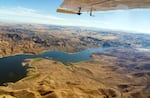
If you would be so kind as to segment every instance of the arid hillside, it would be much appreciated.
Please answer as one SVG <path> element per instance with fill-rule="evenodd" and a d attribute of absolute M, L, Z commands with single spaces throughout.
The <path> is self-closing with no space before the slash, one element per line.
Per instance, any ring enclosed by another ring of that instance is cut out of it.
<path fill-rule="evenodd" d="M 66 66 L 59 62 L 54 61 L 46 59 L 42 59 L 26 60 L 23 65 L 29 65 L 32 67 L 28 69 L 28 77 L 25 78 L 15 83 L 9 83 L 7 87 L 0 87 L 0 92 L 1 96 L 11 98 L 67 98 L 150 98 L 150 72 L 149 67 L 150 61 L 150 52 L 144 52 L 128 49 L 122 48 L 120 49 L 115 49 L 106 51 L 102 53 L 96 53 L 92 54 L 93 60 L 90 61 L 71 64 L 70 66 Z M 128 54 L 128 57 L 125 56 Z"/>
<path fill-rule="evenodd" d="M 68 63 L 68 65 L 65 65 L 61 62 L 55 61 L 50 58 L 44 57 L 46 58 L 22 59 L 22 66 L 26 67 L 27 69 L 26 77 L 14 83 L 4 83 L 0 88 L 0 98 L 150 98 L 150 39 L 150 35 L 142 34 L 127 33 L 118 31 L 102 30 L 78 27 L 67 27 L 47 25 L 19 24 L 8 24 L 0 23 L 0 57 L 18 54 L 30 53 L 35 54 L 39 54 L 42 52 L 49 50 L 58 50 L 70 53 L 80 52 L 80 51 L 88 48 L 99 47 L 110 47 L 110 49 L 103 51 L 90 54 L 91 60 L 74 63 Z M 147 49 L 147 51 L 141 49 L 143 48 Z"/>
<path fill-rule="evenodd" d="M 17 54 L 27 53 L 38 54 L 44 51 L 49 50 L 59 50 L 67 52 L 78 52 L 85 49 L 93 47 L 141 47 L 145 47 L 150 46 L 150 38 L 149 40 L 150 35 L 131 34 L 125 33 L 116 32 L 110 31 L 103 31 L 84 29 L 79 28 L 75 27 L 65 27 L 57 26 L 41 25 L 37 25 L 17 24 L 7 24 L 1 23 L 0 26 L 0 56 L 12 55 Z"/>
<path fill-rule="evenodd" d="M 82 31 L 76 31 L 76 29 L 61 29 L 61 26 L 60 29 L 59 29 L 51 27 L 50 30 L 47 26 L 35 25 L 7 25 L 1 24 L 0 29 L 0 56 L 10 55 L 14 54 L 23 53 L 30 53 L 37 54 L 47 50 L 60 50 L 68 52 L 75 52 L 86 49 L 86 48 L 102 46 L 104 43 L 101 39 L 96 37 L 98 34 L 91 34 L 90 32 Z"/>

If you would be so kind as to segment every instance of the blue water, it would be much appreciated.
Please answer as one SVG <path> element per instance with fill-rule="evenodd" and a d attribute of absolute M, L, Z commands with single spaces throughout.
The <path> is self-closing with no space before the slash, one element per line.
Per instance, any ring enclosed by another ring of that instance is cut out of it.
<path fill-rule="evenodd" d="M 72 54 L 59 51 L 48 51 L 43 53 L 38 56 L 41 57 L 45 57 L 50 58 L 54 60 L 59 61 L 65 64 L 72 62 L 77 62 L 89 60 L 91 59 L 90 56 L 91 53 L 103 51 L 108 49 L 110 48 L 90 48 L 88 49 L 87 49 L 83 51 L 76 53 L 74 53 Z"/>
<path fill-rule="evenodd" d="M 25 77 L 26 75 L 26 71 L 28 67 L 29 66 L 23 66 L 21 65 L 22 63 L 25 59 L 34 58 L 49 58 L 54 60 L 59 61 L 65 64 L 67 64 L 71 62 L 74 62 L 72 63 L 88 60 L 92 59 L 90 58 L 90 54 L 92 54 L 90 53 L 103 51 L 111 48 L 106 47 L 104 48 L 101 47 L 99 48 L 90 48 L 80 52 L 71 54 L 69 53 L 67 53 L 59 51 L 49 51 L 42 53 L 38 55 L 32 55 L 26 54 L 11 56 L 0 58 L 0 85 L 2 85 L 4 83 L 11 82 L 15 82 Z"/>
<path fill-rule="evenodd" d="M 22 66 L 21 63 L 25 60 L 23 59 L 30 58 L 30 55 L 15 55 L 17 56 L 12 56 L 0 58 L 0 85 L 4 84 L 2 83 L 10 82 L 14 82 L 19 80 L 25 77 L 26 75 L 26 68 L 27 70 L 28 66 Z"/>

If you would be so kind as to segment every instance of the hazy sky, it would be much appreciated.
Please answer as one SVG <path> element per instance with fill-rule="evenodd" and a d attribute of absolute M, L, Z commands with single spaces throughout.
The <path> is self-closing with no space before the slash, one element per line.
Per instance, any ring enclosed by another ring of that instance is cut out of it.
<path fill-rule="evenodd" d="M 134 31 L 142 33 L 149 33 L 150 35 L 150 9 L 140 9 L 132 10 L 120 11 L 122 10 L 116 11 L 109 11 L 94 13 L 95 17 L 88 16 L 90 15 L 88 14 L 84 14 L 80 16 L 76 15 L 65 14 L 57 13 L 56 10 L 63 1 L 64 0 L 0 0 L 0 21 L 3 22 L 11 22 L 34 23 L 49 24 L 62 25 L 81 26 L 97 27 L 102 28 L 120 30 L 131 31 L 135 32 Z"/>

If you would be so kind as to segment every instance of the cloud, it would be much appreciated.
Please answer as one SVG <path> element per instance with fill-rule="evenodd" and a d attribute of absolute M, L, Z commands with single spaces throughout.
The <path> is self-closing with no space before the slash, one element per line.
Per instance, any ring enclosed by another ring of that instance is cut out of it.
<path fill-rule="evenodd" d="M 37 10 L 26 8 L 18 6 L 19 7 L 11 8 L 1 7 L 0 10 L 0 20 L 10 21 L 12 22 L 16 22 L 33 23 L 50 24 L 62 25 L 75 26 L 85 26 L 92 27 L 96 25 L 92 25 L 94 24 L 98 24 L 97 26 L 100 25 L 105 26 L 106 24 L 106 22 L 92 20 L 88 20 L 89 21 L 82 19 L 80 19 L 76 18 L 78 19 L 73 18 L 75 19 L 69 18 L 70 19 L 66 18 L 63 18 L 51 15 L 46 15 L 37 11 Z M 91 17 L 89 18 L 91 19 Z"/>
<path fill-rule="evenodd" d="M 65 19 L 58 17 L 52 15 L 48 15 L 42 14 L 39 12 L 33 9 L 25 8 L 21 7 L 11 8 L 4 8 L 4 7 L 0 9 L 0 20 L 12 21 L 21 22 L 26 22 L 41 23 L 48 23 L 57 21 L 61 21 Z"/>
<path fill-rule="evenodd" d="M 119 10 L 117 11 L 103 12 L 99 13 L 101 12 L 96 13 L 96 17 L 89 17 L 86 14 L 81 16 L 71 15 L 66 16 L 68 15 L 63 16 L 63 15 L 61 16 L 65 18 L 63 18 L 56 16 L 48 14 L 48 15 L 33 9 L 21 7 L 9 8 L 4 7 L 0 7 L 0 21 L 9 22 L 16 22 L 29 23 L 48 24 L 60 25 L 77 26 L 82 26 L 95 27 L 109 29 L 121 30 L 136 31 L 141 32 L 150 33 L 149 27 L 149 23 L 150 23 L 148 19 L 150 18 L 148 18 L 150 15 L 150 9 L 146 10 L 141 9 L 139 10 L 134 10 L 126 11 L 128 10 L 123 11 Z"/>

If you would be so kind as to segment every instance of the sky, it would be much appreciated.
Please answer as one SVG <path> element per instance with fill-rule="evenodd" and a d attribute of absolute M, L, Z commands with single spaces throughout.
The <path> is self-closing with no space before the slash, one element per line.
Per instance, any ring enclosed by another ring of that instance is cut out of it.
<path fill-rule="evenodd" d="M 105 29 L 119 30 L 126 31 L 142 33 L 149 33 L 150 35 L 150 9 L 143 9 L 125 10 L 105 11 L 102 11 L 94 13 L 94 17 L 89 16 L 88 12 L 79 16 L 78 15 L 74 15 L 58 13 L 57 14 L 56 10 L 60 5 L 63 1 L 64 0 L 0 0 L 0 22 L 19 23 L 29 23 L 48 24 L 58 25 L 77 26 L 83 26 L 100 28 Z"/>

